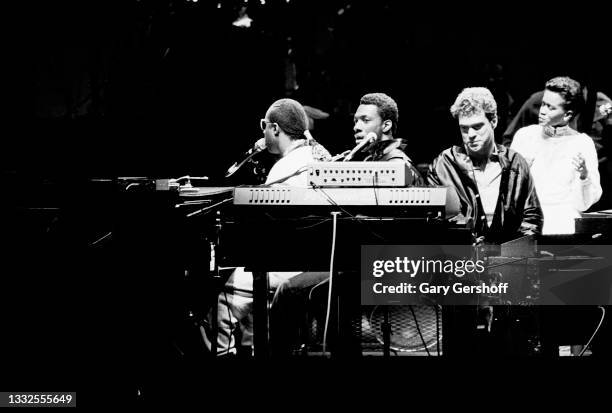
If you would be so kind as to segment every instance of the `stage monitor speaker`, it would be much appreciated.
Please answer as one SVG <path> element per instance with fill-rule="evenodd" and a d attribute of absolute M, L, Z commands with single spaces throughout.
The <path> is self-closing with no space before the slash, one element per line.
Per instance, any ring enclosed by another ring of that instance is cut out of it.
<path fill-rule="evenodd" d="M 362 307 L 361 333 L 362 352 L 364 356 L 370 355 L 379 356 L 383 354 L 384 346 L 383 326 L 385 321 L 385 311 L 386 311 L 391 330 L 390 337 L 390 344 L 391 356 L 420 355 L 428 355 L 437 356 L 442 354 L 442 315 L 441 308 L 436 306 L 367 306 Z"/>
<path fill-rule="evenodd" d="M 342 330 L 342 342 L 350 346 L 359 343 L 361 357 L 382 357 L 384 353 L 384 340 L 383 329 L 386 311 L 390 329 L 390 356 L 428 356 L 435 356 L 442 355 L 442 311 L 440 307 L 432 306 L 361 306 L 360 312 L 352 315 L 348 327 Z M 322 320 L 312 319 L 308 340 L 307 353 L 315 356 L 321 350 L 323 325 Z M 336 347 L 336 352 L 345 352 L 346 349 Z M 352 348 L 349 351 L 351 355 L 356 355 Z"/>

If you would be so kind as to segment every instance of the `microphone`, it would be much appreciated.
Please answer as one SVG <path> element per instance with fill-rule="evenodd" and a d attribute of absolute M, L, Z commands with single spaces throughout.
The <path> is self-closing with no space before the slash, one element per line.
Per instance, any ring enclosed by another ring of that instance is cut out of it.
<path fill-rule="evenodd" d="M 364 147 L 369 144 L 373 142 L 377 139 L 377 136 L 375 132 L 369 132 L 364 139 L 351 150 L 348 155 L 344 158 L 344 162 L 350 161 L 355 155 L 358 152 Z"/>
<path fill-rule="evenodd" d="M 254 145 L 251 149 L 250 149 L 243 155 L 244 159 L 240 163 L 236 162 L 228 169 L 225 175 L 225 179 L 231 176 L 236 172 L 248 161 L 258 153 L 262 151 L 266 148 L 265 138 L 260 138 Z"/>

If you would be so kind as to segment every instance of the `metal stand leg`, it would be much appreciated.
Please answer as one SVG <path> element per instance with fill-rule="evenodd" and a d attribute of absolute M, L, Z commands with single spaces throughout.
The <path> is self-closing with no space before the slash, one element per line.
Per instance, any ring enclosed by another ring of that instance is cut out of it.
<path fill-rule="evenodd" d="M 219 294 L 217 293 L 223 287 L 219 285 L 220 283 L 220 277 L 216 273 L 213 277 L 213 286 L 215 293 L 215 300 L 212 306 L 211 323 L 211 328 L 212 332 L 211 337 L 211 353 L 214 358 L 217 355 L 218 347 L 218 343 L 219 325 L 218 318 Z"/>
<path fill-rule="evenodd" d="M 223 288 L 224 287 L 217 260 L 217 254 L 219 253 L 220 243 L 220 237 L 222 228 L 221 219 L 221 211 L 217 211 L 216 222 L 216 243 L 210 243 L 210 265 L 209 269 L 213 275 L 213 286 L 215 294 L 215 300 L 212 309 L 212 321 L 211 325 L 212 329 L 211 346 L 211 352 L 214 358 L 217 354 L 218 348 L 218 340 L 219 328 L 218 317 L 219 295 Z"/>
<path fill-rule="evenodd" d="M 253 271 L 253 320 L 254 336 L 253 340 L 254 348 L 254 356 L 258 359 L 266 359 L 270 357 L 269 348 L 269 314 L 268 301 L 269 281 L 267 272 Z"/>
<path fill-rule="evenodd" d="M 440 330 L 439 311 L 439 306 L 435 304 L 436 324 L 436 341 L 437 355 L 439 356 L 441 355 L 440 350 Z"/>
<path fill-rule="evenodd" d="M 387 358 L 390 357 L 390 352 L 391 330 L 391 326 L 389 322 L 389 311 L 388 306 L 385 305 L 383 314 L 384 318 L 384 321 L 381 326 L 382 331 L 383 335 L 383 357 Z"/>

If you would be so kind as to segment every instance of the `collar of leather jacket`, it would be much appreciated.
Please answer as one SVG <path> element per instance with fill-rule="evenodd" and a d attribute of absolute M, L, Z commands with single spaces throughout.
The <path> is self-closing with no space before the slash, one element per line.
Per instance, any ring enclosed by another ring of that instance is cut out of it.
<path fill-rule="evenodd" d="M 472 162 L 464 146 L 454 146 L 452 150 L 453 155 L 460 170 L 470 177 L 473 166 Z M 510 161 L 508 157 L 508 149 L 502 145 L 495 144 L 495 149 L 488 159 L 499 162 L 502 169 L 503 170 L 507 169 L 510 165 Z"/>
<path fill-rule="evenodd" d="M 379 141 L 374 142 L 367 148 L 367 152 L 378 157 L 381 157 L 385 155 L 395 149 L 399 149 L 403 151 L 406 146 L 406 142 L 400 138 L 393 138 L 395 139 L 390 139 Z"/>

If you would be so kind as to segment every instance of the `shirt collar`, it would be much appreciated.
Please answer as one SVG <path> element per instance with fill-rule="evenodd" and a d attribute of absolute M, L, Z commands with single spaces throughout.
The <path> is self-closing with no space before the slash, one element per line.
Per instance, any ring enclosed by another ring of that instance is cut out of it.
<path fill-rule="evenodd" d="M 543 127 L 543 132 L 545 136 L 552 137 L 566 136 L 573 135 L 577 134 L 577 132 L 571 128 L 568 123 L 568 125 L 556 127 L 556 128 L 552 126 L 548 126 L 548 125 Z"/>
<path fill-rule="evenodd" d="M 499 155 L 500 153 L 496 144 L 493 145 L 493 150 L 489 157 L 489 161 L 494 162 L 499 162 Z"/>
<path fill-rule="evenodd" d="M 454 146 L 454 156 L 456 164 L 460 170 L 462 170 L 466 174 L 471 177 L 471 173 L 473 166 L 472 162 L 463 145 L 459 146 Z M 490 161 L 498 162 L 503 170 L 509 166 L 509 161 L 507 153 L 508 150 L 505 146 L 501 145 L 494 144 L 494 149 L 490 157 Z"/>
<path fill-rule="evenodd" d="M 492 152 L 489 156 L 489 161 L 496 162 L 500 162 L 500 156 L 505 156 L 506 152 L 506 148 L 502 145 L 498 145 L 494 143 Z M 468 154 L 464 146 L 458 146 L 456 152 L 461 155 L 462 161 L 471 163 L 471 159 Z"/>

